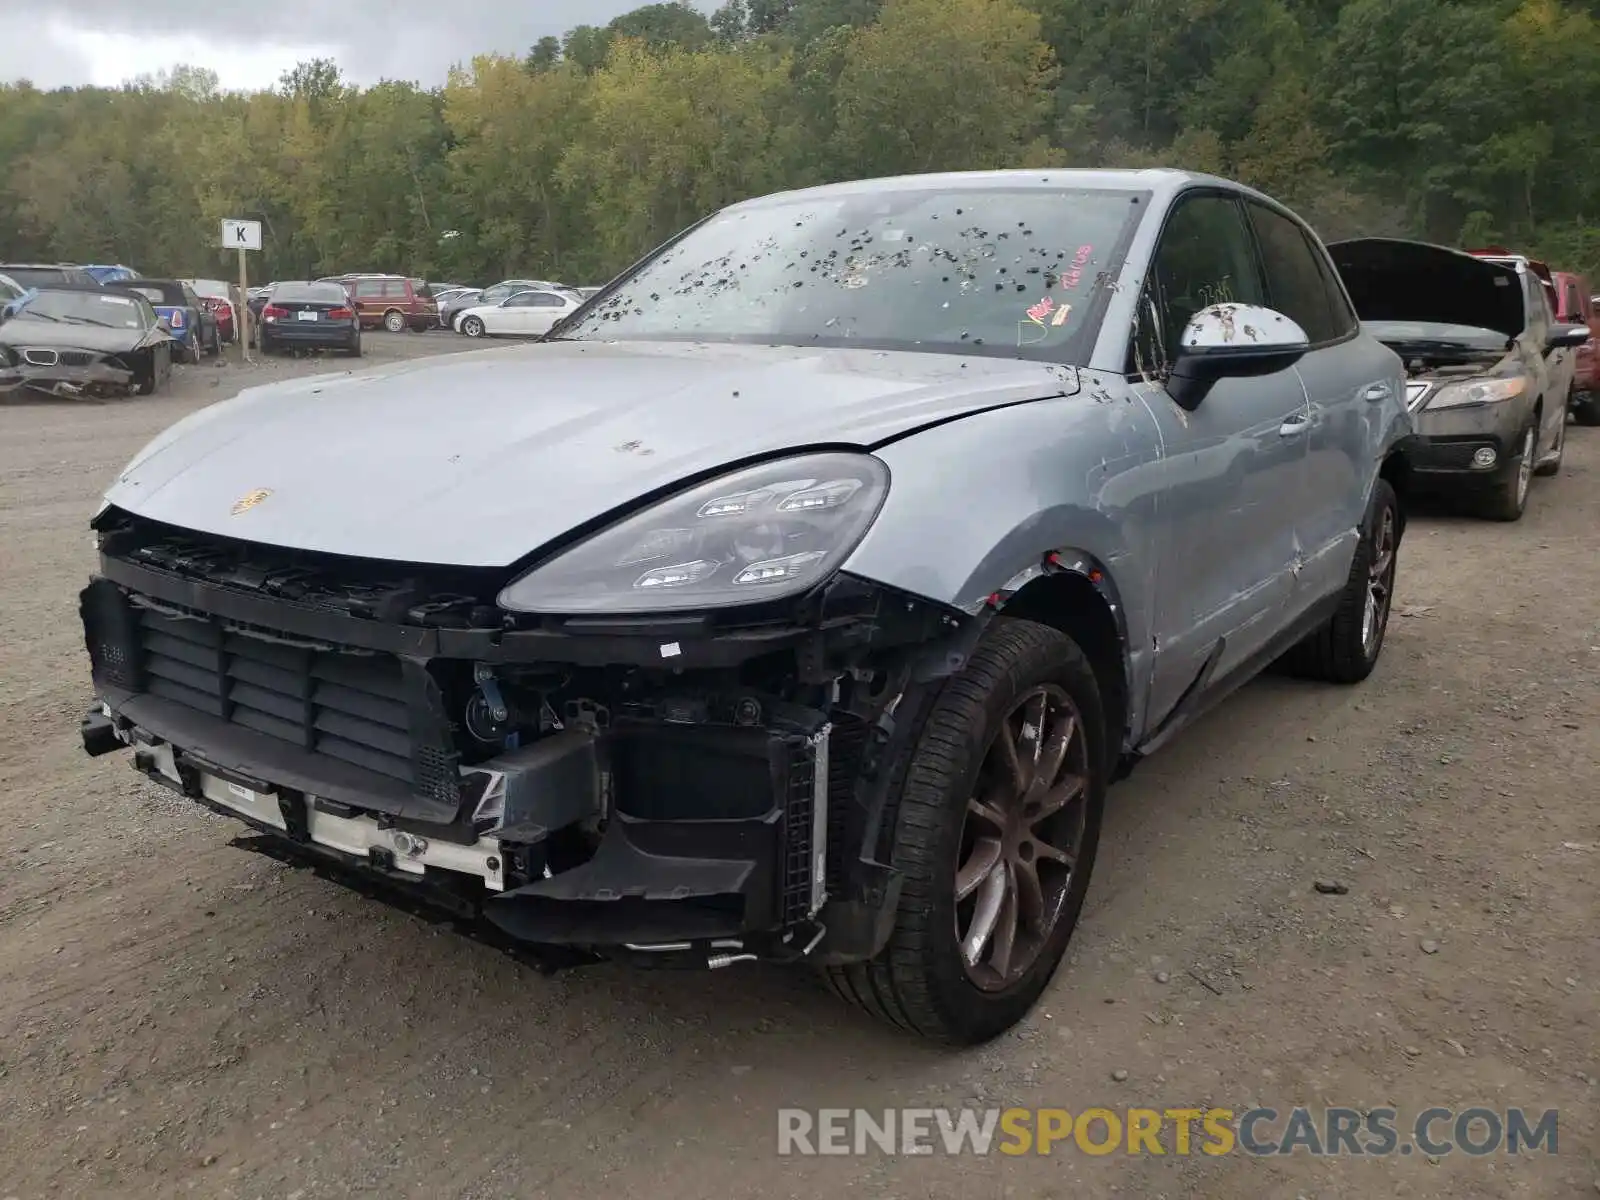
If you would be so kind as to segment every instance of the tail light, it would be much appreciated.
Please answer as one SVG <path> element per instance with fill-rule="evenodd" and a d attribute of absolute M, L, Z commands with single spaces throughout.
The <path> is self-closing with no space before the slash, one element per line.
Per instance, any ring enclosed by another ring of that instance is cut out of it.
<path fill-rule="evenodd" d="M 271 305 L 266 305 L 262 311 L 262 319 L 265 321 L 273 321 L 289 317 L 289 311 L 281 306 Z"/>
<path fill-rule="evenodd" d="M 184 326 L 184 313 L 180 310 L 175 310 L 171 315 L 169 319 L 169 324 L 172 329 L 182 329 Z"/>
<path fill-rule="evenodd" d="M 338 307 L 329 311 L 327 315 L 332 320 L 348 320 L 353 318 L 355 314 L 351 308 L 347 307 Z"/>

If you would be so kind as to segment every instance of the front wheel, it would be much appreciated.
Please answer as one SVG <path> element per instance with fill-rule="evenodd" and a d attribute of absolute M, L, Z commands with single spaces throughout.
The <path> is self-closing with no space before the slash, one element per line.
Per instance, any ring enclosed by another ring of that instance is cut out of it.
<path fill-rule="evenodd" d="M 136 376 L 135 393 L 141 396 L 148 396 L 154 394 L 162 381 L 163 358 L 153 347 L 148 353 L 146 364 Z M 166 361 L 170 364 L 170 357 Z"/>
<path fill-rule="evenodd" d="M 1525 512 L 1536 464 L 1538 420 L 1536 416 L 1529 424 L 1520 438 L 1517 456 L 1512 469 L 1484 498 L 1482 504 L 1482 515 L 1493 520 L 1512 522 L 1520 520 Z"/>
<path fill-rule="evenodd" d="M 487 331 L 481 318 L 474 316 L 470 316 L 461 321 L 461 332 L 467 336 L 475 338 L 483 337 Z"/>
<path fill-rule="evenodd" d="M 1568 409 L 1564 408 L 1561 415 L 1561 419 L 1556 434 L 1556 442 L 1550 459 L 1536 467 L 1535 474 L 1541 477 L 1552 477 L 1557 475 L 1561 469 L 1564 457 L 1564 447 Z"/>
<path fill-rule="evenodd" d="M 927 713 L 908 759 L 897 767 L 898 797 L 886 819 L 893 823 L 892 864 L 905 878 L 894 928 L 886 948 L 873 961 L 828 969 L 828 980 L 840 995 L 881 1019 L 941 1043 L 970 1045 L 993 1039 L 1022 1019 L 1054 976 L 1078 921 L 1097 849 L 1107 779 L 1104 716 L 1096 677 L 1082 649 L 1059 630 L 1029 621 L 998 618 L 961 673 L 947 682 Z"/>

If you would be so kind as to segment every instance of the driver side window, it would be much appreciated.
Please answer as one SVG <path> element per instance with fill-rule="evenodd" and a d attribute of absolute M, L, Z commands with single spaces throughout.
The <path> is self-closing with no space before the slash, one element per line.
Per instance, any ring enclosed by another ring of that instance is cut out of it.
<path fill-rule="evenodd" d="M 1258 305 L 1266 303 L 1257 257 L 1239 202 L 1231 196 L 1203 193 L 1180 199 L 1161 234 L 1141 296 L 1129 370 L 1131 374 L 1158 374 L 1172 365 L 1183 330 L 1196 313 L 1210 305 L 1229 302 Z"/>

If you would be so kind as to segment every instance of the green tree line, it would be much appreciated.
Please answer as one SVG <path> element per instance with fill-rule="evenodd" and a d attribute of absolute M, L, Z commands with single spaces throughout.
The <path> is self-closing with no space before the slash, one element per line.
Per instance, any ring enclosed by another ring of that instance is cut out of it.
<path fill-rule="evenodd" d="M 585 25 L 514 56 L 480 56 L 435 90 L 395 81 L 355 88 L 325 59 L 300 64 L 272 92 L 224 93 L 211 73 L 185 68 L 114 89 L 0 86 L 0 256 L 127 263 L 149 273 L 220 274 L 230 267 L 216 243 L 220 217 L 261 219 L 266 247 L 251 268 L 258 278 L 297 278 L 349 269 L 485 282 L 517 274 L 597 284 L 682 227 L 722 205 L 759 193 L 845 178 L 959 168 L 1174 165 L 1219 173 L 1256 185 L 1297 209 L 1329 239 L 1360 233 L 1418 236 L 1449 244 L 1508 241 L 1600 281 L 1600 0 L 731 0 L 710 17 L 683 3 L 651 3 L 603 27 Z"/>

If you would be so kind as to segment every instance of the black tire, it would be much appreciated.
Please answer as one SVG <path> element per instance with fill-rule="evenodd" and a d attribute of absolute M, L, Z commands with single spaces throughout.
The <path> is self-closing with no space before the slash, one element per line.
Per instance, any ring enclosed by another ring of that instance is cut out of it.
<path fill-rule="evenodd" d="M 390 333 L 400 333 L 405 331 L 407 327 L 407 321 L 405 315 L 398 310 L 390 309 L 385 312 L 382 319 L 383 327 Z"/>
<path fill-rule="evenodd" d="M 1403 516 L 1395 493 L 1388 482 L 1380 478 L 1376 484 L 1340 603 L 1332 619 L 1284 655 L 1282 665 L 1294 676 L 1328 683 L 1351 684 L 1361 682 L 1371 674 L 1381 654 L 1392 604 L 1398 557 L 1404 529 Z M 1373 592 L 1375 551 L 1387 543 L 1387 565 L 1382 566 L 1384 597 L 1374 616 L 1373 636 L 1368 637 L 1366 622 L 1368 596 Z"/>
<path fill-rule="evenodd" d="M 480 338 L 486 336 L 486 328 L 481 318 L 474 316 L 468 316 L 462 320 L 460 332 L 471 338 Z"/>
<path fill-rule="evenodd" d="M 349 348 L 349 353 L 354 357 L 363 357 L 362 341 L 358 335 Z"/>
<path fill-rule="evenodd" d="M 1600 426 L 1600 393 L 1593 392 L 1579 395 L 1571 409 L 1576 424 L 1587 427 Z"/>
<path fill-rule="evenodd" d="M 1516 522 L 1524 515 L 1531 490 L 1531 481 L 1537 458 L 1538 428 L 1539 419 L 1537 413 L 1519 437 L 1520 448 L 1505 474 L 1481 500 L 1480 513 L 1484 518 L 1505 522 Z"/>
<path fill-rule="evenodd" d="M 157 389 L 160 379 L 160 364 L 156 350 L 152 349 L 149 353 L 148 365 L 146 370 L 138 375 L 134 391 L 137 396 L 148 396 L 154 394 Z"/>
<path fill-rule="evenodd" d="M 888 1023 L 945 1044 L 972 1045 L 993 1039 L 1023 1018 L 1049 983 L 1064 954 L 1080 914 L 1097 848 L 1107 780 L 1104 717 L 1096 676 L 1080 647 L 1063 633 L 1035 622 L 1001 617 L 984 638 L 961 673 L 949 680 L 926 708 L 911 751 L 894 769 L 890 808 L 884 817 L 893 831 L 891 860 L 905 878 L 894 929 L 886 948 L 872 961 L 824 969 L 829 983 L 841 997 Z M 1076 709 L 1085 749 L 1080 798 L 1068 806 L 1081 823 L 1075 864 L 1061 887 L 1058 915 L 1025 971 L 998 990 L 983 990 L 970 978 L 959 943 L 956 875 L 969 808 L 986 756 L 1019 699 L 1045 685 L 1065 695 Z"/>
<path fill-rule="evenodd" d="M 1535 470 L 1536 475 L 1542 477 L 1554 477 L 1559 473 L 1562 466 L 1564 455 L 1564 446 L 1566 431 L 1566 416 L 1567 410 L 1563 409 L 1561 420 L 1556 436 L 1556 443 L 1553 457 L 1549 462 L 1538 465 Z"/>

